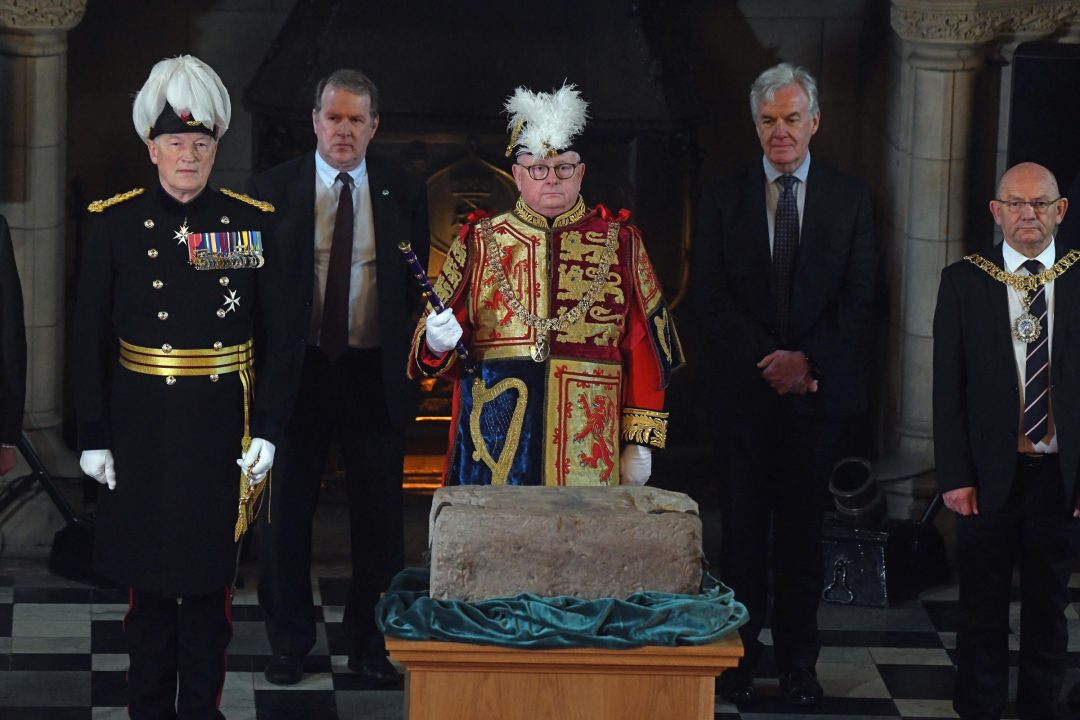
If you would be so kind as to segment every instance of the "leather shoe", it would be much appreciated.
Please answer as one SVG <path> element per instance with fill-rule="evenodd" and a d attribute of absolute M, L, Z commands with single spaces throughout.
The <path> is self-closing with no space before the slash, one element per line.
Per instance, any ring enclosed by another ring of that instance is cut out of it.
<path fill-rule="evenodd" d="M 366 652 L 363 656 L 349 655 L 347 666 L 350 670 L 360 674 L 363 681 L 368 684 L 375 685 L 389 685 L 398 683 L 402 676 L 392 664 L 384 653 L 379 651 Z"/>
<path fill-rule="evenodd" d="M 722 672 L 717 681 L 717 690 L 722 698 L 729 703 L 740 705 L 748 703 L 754 698 L 755 690 L 750 673 L 740 668 L 732 668 Z"/>
<path fill-rule="evenodd" d="M 303 678 L 304 670 L 304 658 L 300 656 L 282 655 L 274 655 L 264 669 L 264 675 L 267 681 L 276 685 L 295 685 Z"/>
<path fill-rule="evenodd" d="M 808 669 L 800 668 L 783 675 L 780 680 L 780 686 L 782 694 L 788 704 L 796 706 L 815 706 L 823 699 L 823 690 L 813 671 Z"/>

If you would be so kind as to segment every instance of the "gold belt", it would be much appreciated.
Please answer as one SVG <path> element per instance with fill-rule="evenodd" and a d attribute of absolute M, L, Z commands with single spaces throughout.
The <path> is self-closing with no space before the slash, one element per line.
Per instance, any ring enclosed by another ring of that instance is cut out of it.
<path fill-rule="evenodd" d="M 242 344 L 209 349 L 178 349 L 166 344 L 157 349 L 134 345 L 120 339 L 120 364 L 127 369 L 135 372 L 158 376 L 209 376 L 213 379 L 222 374 L 251 370 L 253 355 L 253 343 L 250 339 Z"/>
<path fill-rule="evenodd" d="M 250 425 L 250 414 L 254 398 L 253 343 L 251 339 L 242 344 L 204 349 L 178 349 L 166 344 L 158 348 L 137 346 L 120 339 L 120 365 L 134 372 L 157 376 L 165 376 L 167 384 L 174 385 L 176 376 L 207 376 L 215 383 L 221 375 L 235 372 L 239 373 L 244 391 L 244 431 L 241 443 L 241 454 L 246 453 L 251 444 Z M 270 479 L 253 487 L 248 480 L 245 470 L 241 470 L 238 516 L 234 534 L 236 540 L 252 526 L 258 511 L 256 503 L 264 488 L 270 484 Z"/>

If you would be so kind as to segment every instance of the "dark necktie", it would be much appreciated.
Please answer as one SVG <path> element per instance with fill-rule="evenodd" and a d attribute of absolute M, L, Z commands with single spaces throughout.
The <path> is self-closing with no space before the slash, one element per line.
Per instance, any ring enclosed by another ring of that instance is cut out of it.
<path fill-rule="evenodd" d="M 799 240 L 799 223 L 797 203 L 795 193 L 795 183 L 799 181 L 793 175 L 782 175 L 775 181 L 783 187 L 777 204 L 774 227 L 772 266 L 773 283 L 777 314 L 776 318 L 780 344 L 788 343 L 792 272 L 794 267 L 795 255 Z"/>
<path fill-rule="evenodd" d="M 1024 400 L 1025 404 L 1022 423 L 1023 432 L 1034 445 L 1045 437 L 1049 428 L 1048 418 L 1049 404 L 1049 362 L 1047 308 L 1044 284 L 1036 290 L 1028 312 L 1038 320 L 1041 330 L 1039 337 L 1027 345 Z M 1023 265 L 1033 276 L 1042 271 L 1042 264 L 1036 260 L 1028 260 Z"/>
<path fill-rule="evenodd" d="M 319 340 L 320 346 L 332 361 L 346 353 L 348 345 L 348 318 L 353 239 L 353 223 L 354 217 L 352 193 L 352 178 L 348 173 L 340 172 L 336 179 L 341 185 L 333 234 L 327 275 Z"/>

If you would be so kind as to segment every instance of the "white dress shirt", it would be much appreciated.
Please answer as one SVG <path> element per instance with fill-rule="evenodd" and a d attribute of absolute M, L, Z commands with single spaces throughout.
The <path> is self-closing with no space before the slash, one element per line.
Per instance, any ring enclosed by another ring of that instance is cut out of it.
<path fill-rule="evenodd" d="M 1012 343 L 1017 372 L 1021 408 L 1025 407 L 1024 389 L 1026 381 L 1026 361 L 1028 350 L 1028 344 L 1018 340 L 1012 332 L 1012 325 L 1021 313 L 1020 292 L 1010 286 L 1006 286 L 1008 294 L 1009 314 L 1010 327 L 1008 329 Z M 1006 243 L 1002 243 L 1004 269 L 1013 274 L 1025 275 L 1029 274 L 1023 266 L 1024 261 L 1035 259 L 1042 263 L 1044 271 L 1055 263 L 1055 243 L 1053 239 L 1040 255 L 1035 258 L 1028 258 L 1012 248 Z M 1044 284 L 1047 310 L 1047 351 L 1051 354 L 1054 323 L 1054 281 Z M 1044 441 L 1034 444 L 1035 453 L 1054 453 L 1059 452 L 1055 429 L 1048 442 Z M 1053 366 L 1047 369 L 1051 374 L 1048 381 L 1052 382 Z M 1036 342 L 1041 342 L 1044 338 L 1040 337 Z"/>
<path fill-rule="evenodd" d="M 349 173 L 353 180 L 354 232 L 349 292 L 349 322 L 348 345 L 353 348 L 373 348 L 381 345 L 378 321 L 378 301 L 376 281 L 376 253 L 369 182 L 365 159 Z M 336 179 L 339 172 L 329 164 L 315 151 L 315 181 L 314 284 L 311 326 L 309 332 L 309 343 L 318 344 L 333 233 L 341 187 Z"/>

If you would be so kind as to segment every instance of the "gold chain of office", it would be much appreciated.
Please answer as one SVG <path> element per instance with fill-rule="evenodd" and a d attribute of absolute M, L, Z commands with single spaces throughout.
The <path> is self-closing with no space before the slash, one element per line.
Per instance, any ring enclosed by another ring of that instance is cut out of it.
<path fill-rule="evenodd" d="M 589 311 L 600 295 L 606 282 L 615 253 L 615 248 L 620 228 L 619 223 L 609 222 L 606 240 L 593 281 L 577 304 L 568 311 L 552 318 L 544 318 L 530 312 L 521 301 L 512 287 L 499 260 L 500 250 L 492 231 L 490 219 L 486 218 L 479 222 L 480 235 L 486 246 L 488 264 L 498 288 L 510 310 L 528 326 L 536 331 L 537 337 L 532 353 L 534 361 L 543 362 L 549 355 L 548 335 L 553 331 L 561 331 L 581 318 Z"/>
<path fill-rule="evenodd" d="M 1061 276 L 1069 268 L 1080 259 L 1080 250 L 1075 249 L 1070 251 L 1049 268 L 1035 275 L 1020 275 L 1008 272 L 999 267 L 989 260 L 977 254 L 967 255 L 964 259 L 974 264 L 996 280 L 1012 287 L 1024 295 Z"/>

